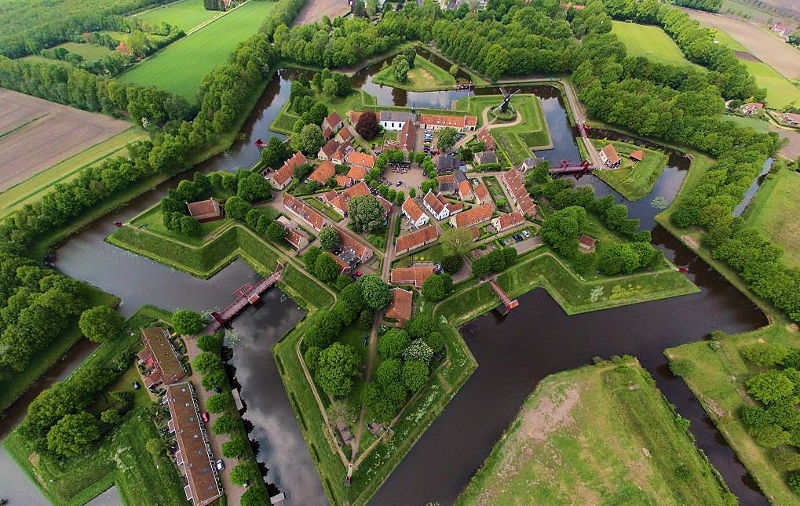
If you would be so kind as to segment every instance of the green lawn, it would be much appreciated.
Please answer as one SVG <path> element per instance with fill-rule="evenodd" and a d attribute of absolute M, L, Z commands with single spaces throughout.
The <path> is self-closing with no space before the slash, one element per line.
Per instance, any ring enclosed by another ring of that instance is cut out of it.
<path fill-rule="evenodd" d="M 749 53 L 749 50 L 742 44 L 730 36 L 722 30 L 709 27 L 705 27 L 711 29 L 715 33 L 714 38 L 716 41 L 729 47 L 731 50 Z"/>
<path fill-rule="evenodd" d="M 81 56 L 88 62 L 98 60 L 115 52 L 106 47 L 94 44 L 86 43 L 67 42 L 53 47 L 56 48 L 64 48 L 71 52 Z"/>
<path fill-rule="evenodd" d="M 204 76 L 217 66 L 227 61 L 232 51 L 239 42 L 255 34 L 275 4 L 259 0 L 250 0 L 249 2 L 221 17 L 198 31 L 175 42 L 120 76 L 119 80 L 124 83 L 150 84 L 181 96 L 192 102 L 196 102 L 198 87 Z"/>
<path fill-rule="evenodd" d="M 645 196 L 652 190 L 669 159 L 665 153 L 623 142 L 613 141 L 612 143 L 623 161 L 618 169 L 606 170 L 595 170 L 594 174 L 618 192 L 629 201 L 635 201 Z M 644 157 L 642 161 L 634 164 L 629 158 L 630 153 L 639 149 L 644 150 Z M 600 149 L 609 143 L 603 140 L 592 140 L 594 146 Z"/>
<path fill-rule="evenodd" d="M 376 104 L 376 99 L 367 92 L 360 90 L 355 90 L 344 97 L 338 97 L 331 99 L 316 91 L 312 90 L 314 99 L 326 105 L 329 111 L 335 111 L 347 123 L 347 112 L 354 111 L 364 110 L 364 107 Z M 279 113 L 270 125 L 270 130 L 288 135 L 292 135 L 294 123 L 300 118 L 293 111 L 289 111 L 289 102 L 287 101 L 281 109 Z"/>
<path fill-rule="evenodd" d="M 798 196 L 800 192 L 800 174 L 790 170 L 784 169 L 775 174 L 769 174 L 745 213 L 746 224 L 758 230 L 763 234 L 774 244 L 781 246 L 785 252 L 782 259 L 785 264 L 791 267 L 800 267 L 800 200 Z"/>
<path fill-rule="evenodd" d="M 629 56 L 643 56 L 657 63 L 681 65 L 692 65 L 684 56 L 680 49 L 670 37 L 659 26 L 645 25 L 616 21 L 612 21 L 612 31 L 626 47 Z"/>
<path fill-rule="evenodd" d="M 732 122 L 739 126 L 752 128 L 760 133 L 768 133 L 770 130 L 770 123 L 767 121 L 762 119 L 751 117 L 739 116 L 728 114 L 720 114 L 719 117 L 723 120 Z"/>
<path fill-rule="evenodd" d="M 378 84 L 381 84 L 412 91 L 427 91 L 447 89 L 452 89 L 455 83 L 454 77 L 446 70 L 439 67 L 418 54 L 415 58 L 414 68 L 408 72 L 408 83 L 402 83 L 396 79 L 390 64 L 373 77 L 373 81 Z"/>
<path fill-rule="evenodd" d="M 746 61 L 742 60 L 742 63 L 746 66 L 748 70 L 755 78 L 758 85 L 767 89 L 767 105 L 771 108 L 781 109 L 793 104 L 796 106 L 800 105 L 800 87 L 794 84 L 765 63 L 761 62 Z"/>
<path fill-rule="evenodd" d="M 506 203 L 502 206 L 498 206 L 498 210 L 505 212 L 511 212 L 511 207 L 499 182 L 496 177 L 492 176 L 483 177 L 483 181 L 496 205 L 501 200 Z"/>
<path fill-rule="evenodd" d="M 141 20 L 153 27 L 160 26 L 161 23 L 165 22 L 171 25 L 176 26 L 187 32 L 206 21 L 222 14 L 222 11 L 213 11 L 205 9 L 203 0 L 182 0 L 163 6 L 155 7 L 133 17 L 135 19 Z"/>
<path fill-rule="evenodd" d="M 678 416 L 653 384 L 651 376 L 632 358 L 585 367 L 556 374 L 544 379 L 524 404 L 516 419 L 457 501 L 461 505 L 495 505 L 518 504 L 523 496 L 527 504 L 673 504 L 724 504 L 731 498 L 730 491 L 702 453 L 694 446 L 692 436 L 675 423 Z M 686 477 L 678 477 L 679 468 Z"/>
<path fill-rule="evenodd" d="M 784 474 L 773 466 L 768 456 L 768 450 L 755 443 L 738 416 L 739 409 L 745 405 L 752 405 L 753 401 L 744 393 L 744 383 L 756 370 L 739 355 L 739 349 L 743 346 L 757 342 L 778 343 L 796 347 L 800 336 L 796 331 L 789 331 L 781 320 L 768 327 L 755 331 L 728 337 L 717 342 L 715 350 L 708 341 L 701 341 L 666 350 L 665 353 L 670 360 L 690 360 L 694 365 L 694 370 L 683 378 L 700 401 L 709 416 L 772 504 L 791 505 L 800 504 L 800 498 L 789 490 L 784 479 Z"/>
<path fill-rule="evenodd" d="M 188 245 L 197 246 L 202 246 L 206 241 L 208 236 L 223 227 L 231 226 L 229 225 L 235 221 L 228 218 L 199 224 L 201 233 L 198 237 L 187 236 L 167 229 L 163 223 L 163 217 L 160 204 L 156 204 L 131 220 L 132 225 L 136 227 L 145 227 L 148 231 L 166 236 Z"/>
<path fill-rule="evenodd" d="M 0 193 L 0 219 L 27 204 L 39 199 L 41 192 L 60 182 L 65 182 L 77 176 L 84 169 L 98 164 L 107 158 L 114 156 L 127 155 L 125 147 L 128 143 L 149 138 L 142 128 L 132 127 L 61 161 L 55 165 L 34 175 L 22 182 Z"/>

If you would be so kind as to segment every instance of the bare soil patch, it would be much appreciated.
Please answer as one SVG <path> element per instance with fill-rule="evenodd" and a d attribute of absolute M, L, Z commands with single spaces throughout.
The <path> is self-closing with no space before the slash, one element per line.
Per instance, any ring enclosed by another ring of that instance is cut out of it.
<path fill-rule="evenodd" d="M 324 15 L 327 15 L 331 20 L 338 16 L 342 16 L 350 12 L 350 6 L 347 0 L 310 0 L 305 6 L 295 21 L 296 25 L 315 22 L 321 20 Z"/>
<path fill-rule="evenodd" d="M 738 59 L 743 60 L 756 62 L 760 62 L 762 60 L 760 60 L 756 57 L 750 53 L 739 51 L 733 51 L 734 54 Z"/>
<path fill-rule="evenodd" d="M 130 127 L 129 123 L 103 115 L 90 113 L 5 89 L 0 90 L 0 134 L 5 133 L 0 139 L 0 192 L 61 161 Z"/>
<path fill-rule="evenodd" d="M 755 56 L 772 67 L 781 74 L 792 81 L 800 76 L 800 52 L 781 40 L 777 35 L 770 32 L 766 29 L 749 22 L 737 20 L 720 15 L 694 10 L 686 10 L 690 17 L 699 21 L 703 24 L 723 31 L 742 44 Z"/>

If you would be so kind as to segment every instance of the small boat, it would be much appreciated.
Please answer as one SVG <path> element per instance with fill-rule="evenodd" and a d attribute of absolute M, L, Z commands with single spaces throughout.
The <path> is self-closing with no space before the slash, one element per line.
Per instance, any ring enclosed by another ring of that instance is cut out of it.
<path fill-rule="evenodd" d="M 254 144 L 260 150 L 267 146 L 267 143 L 262 140 L 261 138 L 260 138 L 256 140 Z"/>

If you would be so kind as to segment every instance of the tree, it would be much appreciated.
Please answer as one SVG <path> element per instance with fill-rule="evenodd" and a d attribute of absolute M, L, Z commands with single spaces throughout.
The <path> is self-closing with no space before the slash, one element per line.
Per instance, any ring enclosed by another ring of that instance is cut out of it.
<path fill-rule="evenodd" d="M 410 68 L 414 68 L 414 66 L 416 55 L 416 51 L 413 47 L 404 51 L 403 54 L 408 64 L 409 69 Z"/>
<path fill-rule="evenodd" d="M 434 318 L 435 317 L 429 315 L 420 313 L 421 314 L 414 315 L 405 326 L 404 328 L 409 334 L 414 339 L 427 337 L 431 333 L 437 331 L 438 327 Z"/>
<path fill-rule="evenodd" d="M 206 402 L 206 406 L 207 410 L 211 413 L 220 413 L 226 410 L 230 405 L 230 399 L 229 394 L 225 393 L 211 395 Z"/>
<path fill-rule="evenodd" d="M 449 73 L 453 76 L 455 77 L 458 73 L 459 72 L 459 68 L 457 64 L 452 64 L 449 69 Z"/>
<path fill-rule="evenodd" d="M 299 133 L 293 135 L 291 140 L 294 150 L 303 152 L 306 155 L 316 155 L 319 150 L 325 143 L 325 139 L 319 126 L 314 124 L 309 124 L 304 126 Z"/>
<path fill-rule="evenodd" d="M 439 332 L 432 332 L 424 338 L 424 340 L 432 350 L 435 353 L 439 353 L 443 350 L 444 346 L 444 340 L 442 334 Z"/>
<path fill-rule="evenodd" d="M 287 230 L 280 222 L 274 221 L 266 228 L 265 236 L 270 240 L 274 242 L 280 242 L 284 240 L 287 234 Z"/>
<path fill-rule="evenodd" d="M 339 290 L 343 290 L 347 287 L 354 284 L 355 282 L 351 276 L 346 274 L 340 274 L 336 280 L 336 285 Z"/>
<path fill-rule="evenodd" d="M 789 355 L 789 349 L 785 346 L 779 343 L 758 343 L 746 346 L 741 349 L 742 355 L 758 367 L 770 367 L 780 363 Z"/>
<path fill-rule="evenodd" d="M 192 362 L 195 369 L 204 375 L 214 371 L 218 371 L 223 369 L 222 359 L 219 355 L 211 352 L 203 352 L 196 356 Z"/>
<path fill-rule="evenodd" d="M 450 228 L 444 230 L 441 238 L 441 242 L 447 256 L 448 255 L 452 255 L 463 256 L 472 247 L 473 241 L 473 236 L 471 231 L 465 228 Z"/>
<path fill-rule="evenodd" d="M 438 134 L 437 145 L 440 151 L 447 151 L 451 149 L 456 142 L 457 138 L 458 132 L 455 128 L 451 127 L 445 127 L 440 130 Z"/>
<path fill-rule="evenodd" d="M 364 386 L 363 401 L 373 417 L 377 420 L 383 422 L 388 422 L 397 414 L 402 406 L 402 402 L 396 402 L 396 398 L 401 391 L 404 399 L 406 394 L 404 385 L 400 381 L 384 386 L 379 385 L 375 382 L 371 382 Z"/>
<path fill-rule="evenodd" d="M 231 413 L 224 413 L 217 418 L 212 427 L 212 431 L 215 435 L 226 434 L 233 432 L 238 426 L 238 417 Z"/>
<path fill-rule="evenodd" d="M 403 358 L 407 361 L 420 361 L 427 365 L 433 357 L 433 351 L 422 338 L 417 339 L 413 340 L 403 353 Z"/>
<path fill-rule="evenodd" d="M 432 301 L 438 301 L 444 298 L 452 288 L 452 278 L 446 274 L 434 274 L 425 280 L 422 287 L 422 294 L 428 299 Z"/>
<path fill-rule="evenodd" d="M 253 207 L 241 197 L 237 196 L 233 196 L 228 199 L 225 204 L 225 213 L 228 217 L 239 221 L 244 220 L 248 212 Z"/>
<path fill-rule="evenodd" d="M 161 438 L 156 437 L 148 440 L 145 445 L 147 450 L 151 455 L 155 456 L 159 456 L 164 454 L 166 450 L 166 446 L 164 442 Z"/>
<path fill-rule="evenodd" d="M 90 413 L 83 411 L 78 413 L 65 415 L 47 432 L 47 448 L 52 452 L 62 457 L 70 458 L 83 454 L 90 448 L 92 444 L 100 438 L 100 432 L 97 419 Z"/>
<path fill-rule="evenodd" d="M 78 323 L 83 334 L 92 341 L 97 342 L 101 342 L 117 336 L 120 332 L 124 323 L 124 318 L 112 308 L 105 306 L 99 306 L 88 309 L 82 313 Z"/>
<path fill-rule="evenodd" d="M 243 177 L 238 180 L 237 195 L 248 202 L 254 202 L 271 198 L 272 187 L 267 179 L 256 173 L 251 173 Z"/>
<path fill-rule="evenodd" d="M 586 211 L 583 207 L 575 206 L 570 206 L 558 211 L 555 211 L 545 218 L 541 230 L 542 238 L 558 252 L 564 256 L 571 257 L 577 253 L 579 235 L 580 235 L 588 223 L 588 219 Z"/>
<path fill-rule="evenodd" d="M 363 300 L 367 307 L 374 310 L 379 310 L 384 308 L 388 305 L 392 298 L 389 286 L 376 274 L 368 274 L 361 277 L 357 284 L 361 291 Z"/>
<path fill-rule="evenodd" d="M 203 335 L 197 338 L 197 345 L 202 351 L 216 354 L 220 354 L 222 350 L 223 341 L 221 335 Z"/>
<path fill-rule="evenodd" d="M 398 55 L 394 60 L 392 66 L 392 71 L 395 78 L 398 82 L 403 83 L 408 82 L 408 77 L 409 65 L 407 61 L 403 55 Z"/>
<path fill-rule="evenodd" d="M 795 387 L 792 381 L 779 371 L 775 370 L 771 370 L 766 372 L 758 374 L 748 379 L 745 384 L 747 392 L 755 398 L 765 404 L 771 404 L 785 401 L 793 396 Z"/>
<path fill-rule="evenodd" d="M 669 365 L 670 370 L 675 376 L 684 377 L 684 378 L 691 374 L 695 369 L 695 365 L 693 361 L 689 359 L 683 359 L 679 360 L 671 361 Z"/>
<path fill-rule="evenodd" d="M 404 363 L 402 371 L 402 379 L 405 386 L 413 393 L 417 392 L 427 381 L 429 373 L 428 367 L 424 362 L 416 360 L 410 360 Z"/>
<path fill-rule="evenodd" d="M 783 471 L 794 471 L 800 469 L 800 453 L 794 448 L 787 446 L 780 446 L 770 450 L 769 455 L 770 459 L 778 470 Z"/>
<path fill-rule="evenodd" d="M 348 213 L 354 230 L 359 233 L 364 232 L 371 233 L 381 228 L 385 220 L 384 208 L 373 194 L 356 196 L 348 202 Z"/>
<path fill-rule="evenodd" d="M 338 87 L 336 81 L 331 78 L 324 80 L 322 91 L 327 97 L 332 98 L 336 96 Z"/>
<path fill-rule="evenodd" d="M 391 329 L 378 339 L 378 350 L 381 356 L 385 359 L 391 359 L 401 357 L 403 353 L 410 343 L 410 339 L 408 334 L 405 330 L 399 329 Z"/>
<path fill-rule="evenodd" d="M 284 143 L 278 137 L 274 136 L 269 139 L 268 145 L 261 151 L 261 159 L 265 166 L 275 169 L 278 169 L 291 154 Z"/>
<path fill-rule="evenodd" d="M 382 361 L 377 370 L 376 374 L 376 378 L 379 384 L 383 385 L 387 385 L 401 380 L 401 376 L 403 369 L 403 364 L 401 360 L 395 358 L 393 359 L 387 359 Z"/>
<path fill-rule="evenodd" d="M 612 275 L 622 272 L 630 274 L 640 266 L 638 254 L 628 244 L 624 243 L 607 245 L 601 252 L 598 268 L 603 274 Z"/>
<path fill-rule="evenodd" d="M 338 335 L 341 330 L 341 320 L 333 313 L 329 310 L 320 310 L 315 313 L 308 327 L 304 341 L 307 346 L 314 347 L 324 348 Z"/>
<path fill-rule="evenodd" d="M 800 472 L 796 471 L 790 473 L 787 482 L 787 484 L 790 490 L 797 495 L 800 495 Z"/>
<path fill-rule="evenodd" d="M 216 370 L 203 374 L 201 383 L 203 387 L 206 391 L 210 391 L 218 389 L 225 387 L 227 382 L 227 378 L 226 374 L 224 370 Z"/>
<path fill-rule="evenodd" d="M 355 127 L 357 133 L 365 139 L 370 140 L 374 138 L 379 133 L 379 125 L 376 114 L 371 111 L 362 112 L 359 117 Z"/>
<path fill-rule="evenodd" d="M 330 282 L 334 281 L 341 271 L 341 268 L 332 255 L 327 252 L 318 256 L 314 266 L 314 275 L 324 282 Z"/>
<path fill-rule="evenodd" d="M 320 352 L 319 361 L 315 373 L 315 378 L 319 385 L 329 396 L 340 397 L 348 395 L 352 388 L 352 378 L 357 375 L 362 360 L 356 349 L 349 345 L 336 342 Z"/>
<path fill-rule="evenodd" d="M 259 479 L 261 476 L 260 472 L 256 464 L 252 462 L 244 462 L 235 466 L 230 473 L 230 480 L 236 485 L 241 486 L 249 482 Z"/>
<path fill-rule="evenodd" d="M 326 227 L 320 232 L 319 236 L 320 244 L 322 248 L 328 251 L 332 251 L 340 245 L 340 237 L 338 232 L 334 228 L 330 227 Z"/>
<path fill-rule="evenodd" d="M 442 267 L 444 271 L 450 273 L 454 273 L 458 271 L 463 265 L 464 260 L 462 256 L 455 254 L 450 255 L 446 255 L 442 258 L 441 263 Z"/>
<path fill-rule="evenodd" d="M 269 498 L 264 487 L 251 486 L 247 489 L 241 498 L 241 506 L 262 506 L 269 503 Z"/>
<path fill-rule="evenodd" d="M 194 311 L 186 309 L 177 309 L 172 316 L 172 324 L 175 331 L 178 335 L 194 335 L 202 331 L 205 326 L 203 316 Z"/>
<path fill-rule="evenodd" d="M 240 437 L 235 437 L 222 444 L 222 455 L 226 458 L 234 458 L 238 459 L 243 455 L 245 448 L 246 443 L 244 438 Z"/>

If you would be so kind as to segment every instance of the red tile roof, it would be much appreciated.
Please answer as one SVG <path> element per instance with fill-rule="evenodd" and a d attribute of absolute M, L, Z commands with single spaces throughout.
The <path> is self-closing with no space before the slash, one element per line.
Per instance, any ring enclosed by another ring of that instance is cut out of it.
<path fill-rule="evenodd" d="M 321 163 L 311 174 L 308 179 L 315 181 L 321 185 L 325 185 L 331 177 L 332 178 L 335 174 L 335 168 L 333 163 L 327 160 Z"/>
<path fill-rule="evenodd" d="M 536 206 L 533 201 L 524 184 L 524 178 L 517 170 L 509 170 L 504 173 L 503 178 L 504 183 L 524 215 L 533 216 L 536 212 Z"/>
<path fill-rule="evenodd" d="M 160 327 L 152 327 L 141 330 L 142 339 L 145 346 L 145 353 L 148 357 L 153 359 L 155 369 L 154 373 L 166 384 L 171 384 L 179 381 L 184 378 L 186 374 L 169 340 L 169 335 L 166 330 Z"/>
<path fill-rule="evenodd" d="M 337 186 L 345 186 L 349 185 L 352 181 L 350 177 L 340 175 L 336 175 L 336 182 Z"/>
<path fill-rule="evenodd" d="M 462 199 L 466 199 L 471 198 L 472 192 L 472 188 L 468 180 L 466 179 L 460 182 L 458 188 L 459 195 Z"/>
<path fill-rule="evenodd" d="M 491 204 L 482 204 L 460 213 L 455 216 L 455 226 L 458 228 L 472 226 L 483 222 L 491 218 L 493 210 Z"/>
<path fill-rule="evenodd" d="M 323 152 L 326 157 L 331 158 L 337 150 L 341 144 L 334 138 L 332 138 L 319 150 Z"/>
<path fill-rule="evenodd" d="M 376 157 L 370 154 L 358 152 L 354 150 L 347 154 L 346 160 L 348 164 L 361 166 L 367 169 L 372 169 L 376 160 Z"/>
<path fill-rule="evenodd" d="M 188 203 L 187 208 L 191 216 L 199 220 L 220 217 L 222 214 L 222 209 L 218 201 L 212 198 L 206 200 Z"/>
<path fill-rule="evenodd" d="M 413 150 L 416 134 L 414 125 L 412 121 L 406 121 L 401 129 L 399 134 L 397 143 L 399 148 L 409 152 Z"/>
<path fill-rule="evenodd" d="M 495 228 L 497 228 L 498 232 L 503 231 L 524 222 L 525 220 L 521 213 L 515 212 L 511 213 L 503 214 L 496 218 L 497 222 L 499 226 Z M 495 223 L 495 220 L 492 221 Z"/>
<path fill-rule="evenodd" d="M 612 144 L 609 144 L 601 150 L 607 159 L 609 164 L 614 164 L 620 161 L 620 158 L 616 150 Z"/>
<path fill-rule="evenodd" d="M 636 150 L 632 152 L 631 151 L 630 158 L 639 161 L 643 160 L 644 156 L 644 151 L 642 150 Z"/>
<path fill-rule="evenodd" d="M 433 209 L 434 214 L 439 215 L 442 211 L 446 205 L 446 201 L 444 202 L 429 190 L 424 197 L 424 201 Z"/>
<path fill-rule="evenodd" d="M 351 167 L 347 174 L 347 177 L 354 180 L 361 181 L 365 179 L 367 171 L 365 167 L 356 165 Z M 356 151 L 351 151 L 350 155 L 351 154 Z"/>
<path fill-rule="evenodd" d="M 345 126 L 337 133 L 337 137 L 340 141 L 341 142 L 345 142 L 350 141 L 353 137 L 352 133 L 347 126 Z"/>
<path fill-rule="evenodd" d="M 424 213 L 418 204 L 410 196 L 402 203 L 402 211 L 408 215 L 412 221 L 416 223 L 419 219 Z"/>
<path fill-rule="evenodd" d="M 283 200 L 283 203 L 286 208 L 295 213 L 303 219 L 313 228 L 317 231 L 321 231 L 325 223 L 325 218 L 309 205 L 301 200 L 285 192 Z"/>
<path fill-rule="evenodd" d="M 478 131 L 477 138 L 479 142 L 483 142 L 485 145 L 485 149 L 490 150 L 496 150 L 496 145 L 494 140 L 490 133 L 486 128 L 483 128 Z"/>
<path fill-rule="evenodd" d="M 425 266 L 417 266 L 402 268 L 396 268 L 391 270 L 390 277 L 391 284 L 411 284 L 418 288 L 421 287 L 425 280 L 435 273 L 433 265 L 427 265 Z"/>
<path fill-rule="evenodd" d="M 473 127 L 477 124 L 477 116 L 454 116 L 430 114 L 421 114 L 419 118 L 419 123 L 426 125 L 458 128 Z"/>
<path fill-rule="evenodd" d="M 483 182 L 479 182 L 479 184 L 474 187 L 474 192 L 479 201 L 483 202 L 489 199 L 490 195 L 487 187 Z"/>
<path fill-rule="evenodd" d="M 429 225 L 418 230 L 407 234 L 401 235 L 397 238 L 395 248 L 396 252 L 403 252 L 411 250 L 424 245 L 434 240 L 438 237 L 438 232 L 436 227 L 432 225 Z"/>
<path fill-rule="evenodd" d="M 323 120 L 322 124 L 322 128 L 325 129 L 335 130 L 336 126 L 343 121 L 342 120 L 335 111 L 334 111 Z"/>
<path fill-rule="evenodd" d="M 404 322 L 410 319 L 412 314 L 412 308 L 413 296 L 412 292 L 397 288 L 391 289 L 392 299 L 386 308 L 385 315 L 388 318 L 392 318 Z"/>
<path fill-rule="evenodd" d="M 590 236 L 584 235 L 582 234 L 579 239 L 580 243 L 590 248 L 595 246 L 596 240 L 596 239 Z"/>
<path fill-rule="evenodd" d="M 307 159 L 302 152 L 297 152 L 289 159 L 283 165 L 272 177 L 272 178 L 277 184 L 282 186 L 292 178 L 294 173 L 295 168 L 307 163 Z"/>

